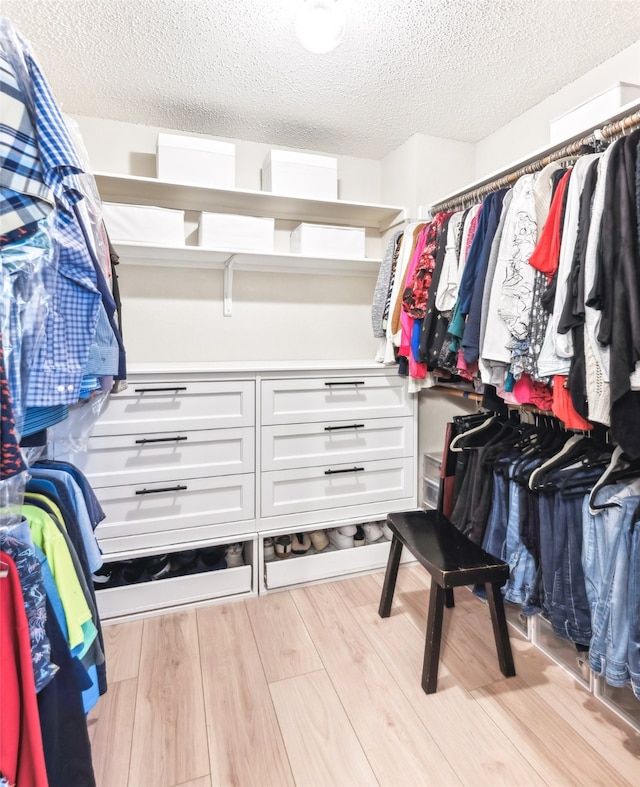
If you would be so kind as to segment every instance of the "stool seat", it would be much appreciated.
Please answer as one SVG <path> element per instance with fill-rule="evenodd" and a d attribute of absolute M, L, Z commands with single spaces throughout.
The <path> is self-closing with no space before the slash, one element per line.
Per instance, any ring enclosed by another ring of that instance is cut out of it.
<path fill-rule="evenodd" d="M 502 673 L 508 677 L 515 675 L 515 671 L 504 610 L 501 588 L 509 576 L 509 566 L 504 562 L 497 559 L 472 542 L 438 511 L 417 511 L 389 513 L 387 523 L 393 535 L 378 614 L 384 618 L 390 614 L 402 549 L 405 545 L 418 561 L 430 574 L 433 580 L 430 595 L 422 681 L 422 686 L 426 693 L 436 692 L 444 606 L 454 606 L 453 588 L 473 584 L 484 584 L 486 588 L 498 658 Z"/>

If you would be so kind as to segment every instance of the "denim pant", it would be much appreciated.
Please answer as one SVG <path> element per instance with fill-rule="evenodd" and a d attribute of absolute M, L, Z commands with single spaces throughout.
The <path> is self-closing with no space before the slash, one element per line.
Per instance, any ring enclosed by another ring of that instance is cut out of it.
<path fill-rule="evenodd" d="M 635 523 L 630 534 L 631 544 L 629 575 L 629 600 L 628 611 L 629 629 L 628 652 L 628 664 L 631 683 L 636 698 L 640 700 L 640 523 Z"/>
<path fill-rule="evenodd" d="M 543 611 L 550 621 L 557 636 L 585 645 L 589 644 L 591 636 L 591 617 L 582 564 L 582 540 L 583 533 L 582 510 L 584 493 L 561 493 L 560 487 L 565 474 L 561 471 L 551 477 L 556 488 L 553 494 L 540 493 L 540 561 L 543 585 Z"/>
<path fill-rule="evenodd" d="M 533 615 L 540 611 L 539 607 L 530 605 L 534 594 L 536 571 L 534 557 L 526 548 L 520 536 L 521 505 L 526 504 L 524 497 L 526 493 L 514 480 L 509 481 L 509 516 L 503 557 L 509 565 L 510 575 L 505 588 L 505 599 L 512 602 L 521 604 L 523 613 L 529 615 Z M 510 470 L 510 478 L 512 474 L 513 466 Z"/>
<path fill-rule="evenodd" d="M 624 498 L 614 496 L 609 502 L 616 503 L 617 507 L 606 509 L 611 515 L 603 519 L 603 525 L 608 531 L 607 536 L 611 547 L 603 570 L 601 591 L 593 617 L 593 631 L 589 659 L 591 668 L 597 673 L 604 676 L 609 685 L 623 687 L 629 678 L 629 654 L 631 641 L 630 616 L 632 601 L 629 591 L 637 582 L 636 575 L 632 579 L 630 574 L 632 537 L 631 526 L 636 508 L 640 502 L 640 496 L 631 496 Z M 634 527 L 634 542 L 637 540 Z M 634 659 L 634 670 L 637 665 Z"/>

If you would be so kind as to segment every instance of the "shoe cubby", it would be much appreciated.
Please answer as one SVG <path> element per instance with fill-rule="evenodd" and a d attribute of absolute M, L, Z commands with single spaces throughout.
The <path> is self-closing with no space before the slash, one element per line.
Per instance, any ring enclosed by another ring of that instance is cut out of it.
<path fill-rule="evenodd" d="M 586 688 L 590 690 L 592 681 L 592 672 L 589 666 L 588 651 L 580 651 L 572 641 L 557 637 L 550 622 L 539 614 L 531 618 L 532 630 L 532 640 L 536 646 L 557 663 L 569 672 L 580 683 Z"/>
<path fill-rule="evenodd" d="M 376 542 L 341 549 L 330 543 L 322 551 L 312 547 L 304 554 L 289 553 L 287 557 L 276 557 L 264 561 L 264 584 L 266 590 L 273 590 L 296 585 L 300 585 L 384 568 L 387 562 L 391 542 L 383 536 Z M 408 550 L 403 550 L 402 563 L 414 560 Z M 277 536 L 263 534 L 265 538 L 277 539 Z"/>
<path fill-rule="evenodd" d="M 615 713 L 622 718 L 633 727 L 636 731 L 640 732 L 640 699 L 635 696 L 630 684 L 623 687 L 614 687 L 607 684 L 604 678 L 599 676 L 594 676 L 594 692 L 596 697 Z"/>
<path fill-rule="evenodd" d="M 254 541 L 244 541 L 209 545 L 112 561 L 104 565 L 100 572 L 103 577 L 111 570 L 111 579 L 106 582 L 94 582 L 99 613 L 102 620 L 112 620 L 220 598 L 226 598 L 253 593 Z"/>
<path fill-rule="evenodd" d="M 505 615 L 508 623 L 521 634 L 528 639 L 531 639 L 530 624 L 530 618 L 523 614 L 522 609 L 520 604 L 515 604 L 505 600 L 504 603 Z"/>

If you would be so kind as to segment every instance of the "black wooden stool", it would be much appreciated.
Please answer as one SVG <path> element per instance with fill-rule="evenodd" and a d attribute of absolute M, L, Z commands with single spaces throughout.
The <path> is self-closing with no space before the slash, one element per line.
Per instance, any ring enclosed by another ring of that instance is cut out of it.
<path fill-rule="evenodd" d="M 454 607 L 453 588 L 480 583 L 486 587 L 500 669 L 506 677 L 514 676 L 515 672 L 501 592 L 501 587 L 509 577 L 509 568 L 507 564 L 493 557 L 468 539 L 447 518 L 437 511 L 417 510 L 388 514 L 387 523 L 393 534 L 379 609 L 379 615 L 384 618 L 390 614 L 402 549 L 405 545 L 424 568 L 430 573 L 432 580 L 430 595 L 422 679 L 422 687 L 427 694 L 436 692 L 444 605 Z"/>

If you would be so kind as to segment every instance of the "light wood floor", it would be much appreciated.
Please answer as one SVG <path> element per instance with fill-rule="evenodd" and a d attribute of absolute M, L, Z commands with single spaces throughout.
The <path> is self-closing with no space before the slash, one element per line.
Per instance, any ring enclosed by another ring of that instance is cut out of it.
<path fill-rule="evenodd" d="M 351 787 L 357 785 L 492 785 L 583 785 L 640 785 L 640 736 L 584 690 L 570 676 L 511 630 L 517 676 L 506 680 L 498 670 L 488 608 L 465 589 L 457 591 L 455 610 L 445 610 L 445 630 L 437 693 L 427 696 L 419 688 L 429 581 L 425 571 L 414 565 L 401 568 L 392 615 L 384 621 L 377 616 L 382 573 L 104 628 L 110 689 L 88 717 L 98 787 L 198 787 L 316 785 Z"/>

